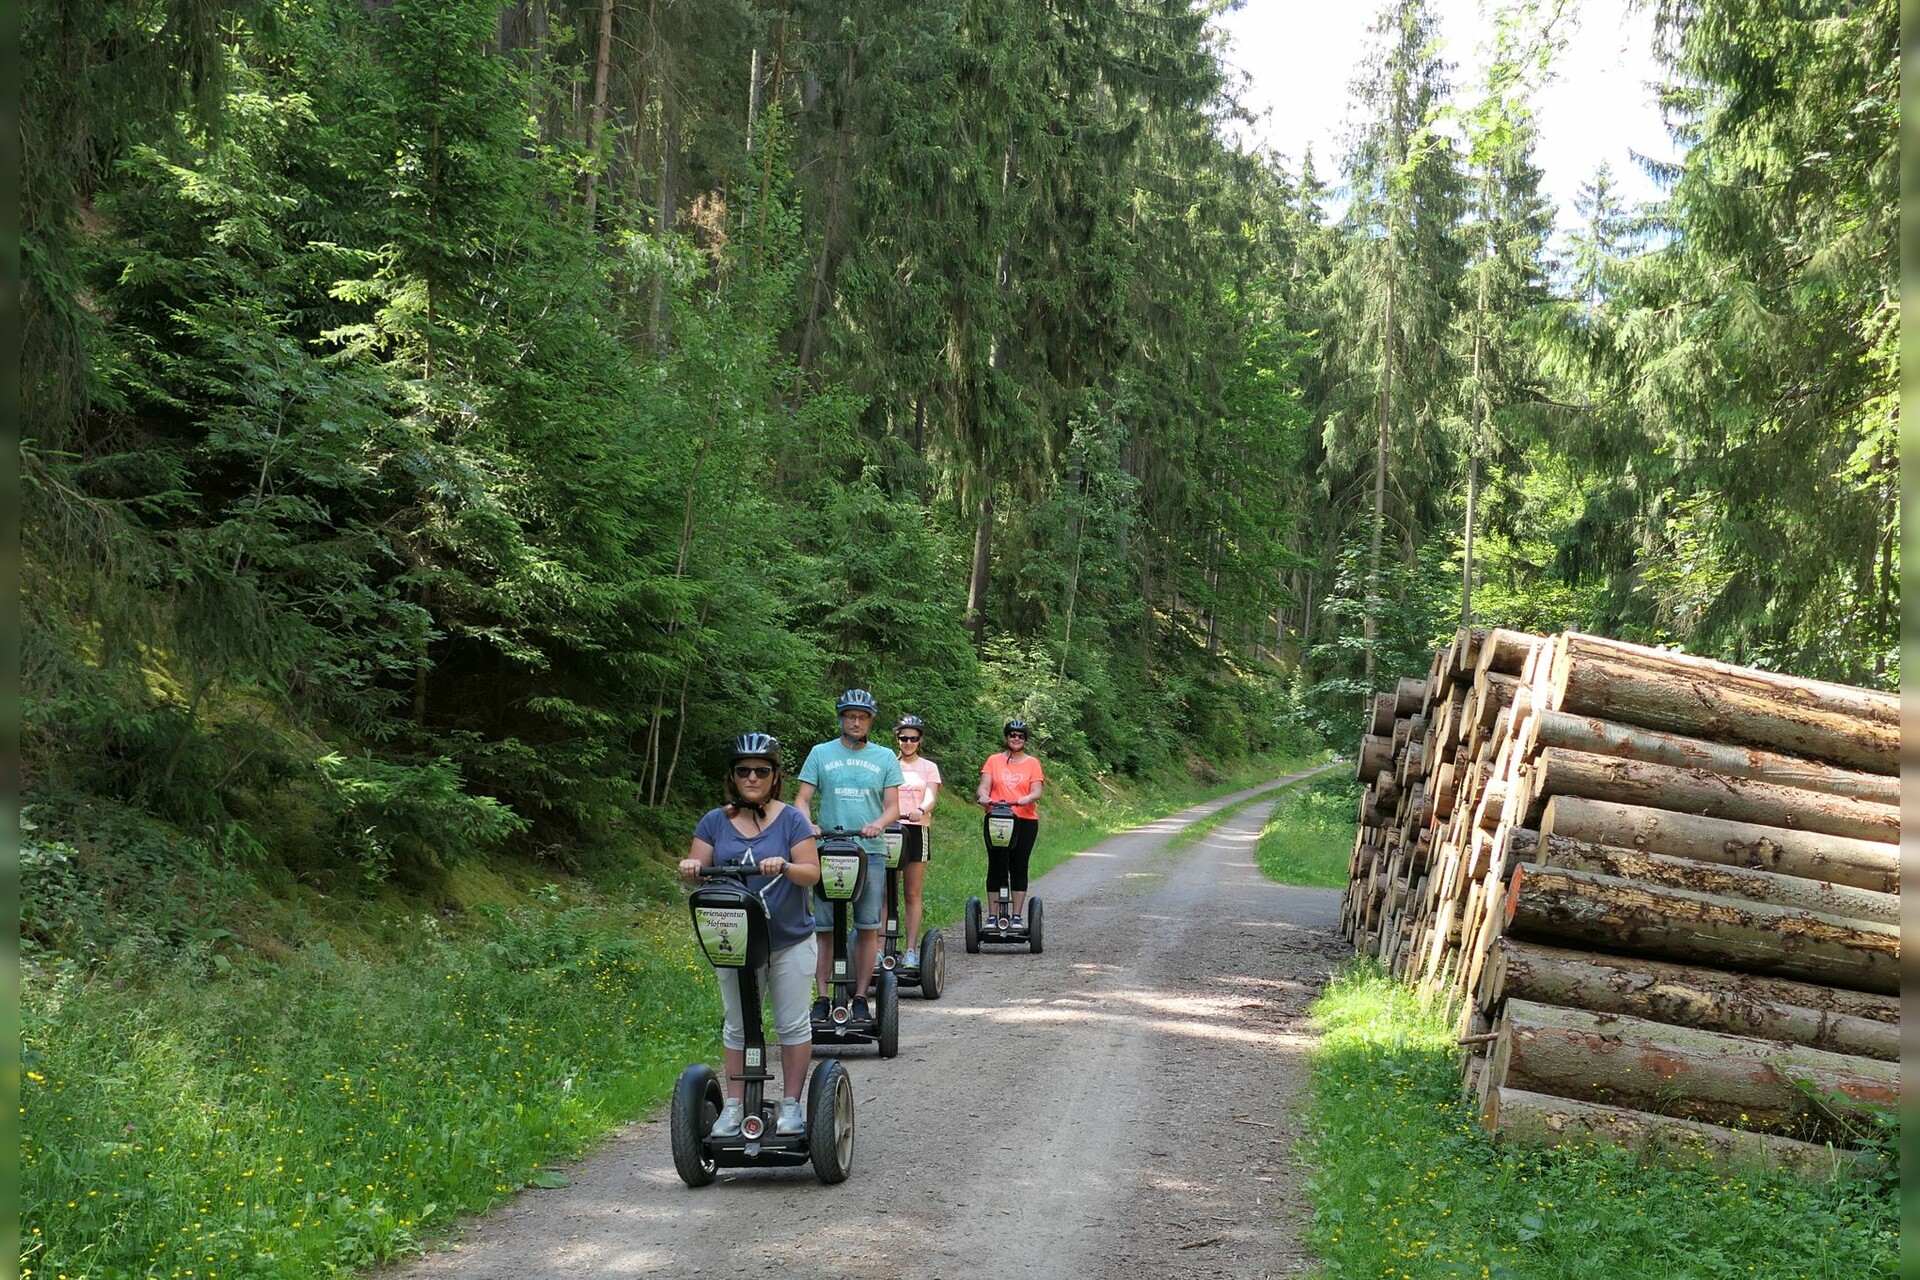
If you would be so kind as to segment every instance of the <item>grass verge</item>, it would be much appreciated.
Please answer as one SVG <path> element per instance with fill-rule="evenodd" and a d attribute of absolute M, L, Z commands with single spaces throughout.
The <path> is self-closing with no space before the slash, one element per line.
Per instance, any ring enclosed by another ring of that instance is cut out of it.
<path fill-rule="evenodd" d="M 1855 1280 L 1899 1274 L 1897 1187 L 1879 1182 L 1810 1183 L 1792 1176 L 1707 1164 L 1684 1167 L 1639 1164 L 1630 1153 L 1598 1146 L 1536 1152 L 1494 1145 L 1457 1098 L 1459 1076 L 1450 1023 L 1436 1012 L 1423 1012 L 1412 991 L 1364 962 L 1335 977 L 1313 1010 L 1324 1037 L 1315 1053 L 1307 1146 L 1314 1211 L 1306 1242 L 1322 1257 L 1328 1277 L 1391 1277 L 1397 1280 L 1479 1277 L 1483 1280 L 1720 1280 L 1761 1277 Z"/>
<path fill-rule="evenodd" d="M 417 920 L 419 936 L 380 964 L 343 957 L 321 943 L 268 970 L 131 988 L 65 968 L 30 985 L 25 999 L 22 1176 L 25 1208 L 22 1277 L 127 1277 L 298 1277 L 343 1273 L 412 1251 L 429 1225 L 559 1177 L 541 1166 L 574 1153 L 666 1094 L 681 1064 L 705 1051 L 712 1032 L 710 982 L 672 912 L 654 907 L 638 918 L 612 904 L 566 910 L 482 908 L 486 938 L 441 939 L 430 915 Z"/>
<path fill-rule="evenodd" d="M 244 904 L 259 939 L 279 912 L 274 948 L 167 965 L 146 962 L 85 968 L 41 952 L 26 967 L 22 994 L 21 1189 L 23 1199 L 21 1273 L 27 1279 L 291 1280 L 350 1272 L 406 1254 L 460 1213 L 485 1209 L 524 1187 L 562 1184 L 554 1163 L 582 1153 L 621 1123 L 663 1103 L 684 1063 L 717 1057 L 718 1005 L 711 973 L 697 957 L 678 892 L 650 881 L 625 890 L 476 871 L 464 913 L 409 912 L 403 903 L 310 903 L 318 917 L 264 898 Z M 1108 834 L 1299 766 L 1294 760 L 1265 760 L 1203 783 L 1180 779 L 1080 796 L 1056 789 L 1044 801 L 1035 875 Z M 948 926 L 985 881 L 976 810 L 950 800 L 936 815 L 928 920 Z"/>
<path fill-rule="evenodd" d="M 1355 816 L 1361 784 L 1342 766 L 1287 791 L 1276 804 L 1255 848 L 1262 873 L 1275 882 L 1311 887 L 1342 888 L 1346 885 L 1356 826 Z"/>

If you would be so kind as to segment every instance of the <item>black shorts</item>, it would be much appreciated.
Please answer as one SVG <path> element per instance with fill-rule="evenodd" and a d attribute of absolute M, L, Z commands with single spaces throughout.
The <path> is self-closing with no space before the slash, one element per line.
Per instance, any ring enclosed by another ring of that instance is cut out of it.
<path fill-rule="evenodd" d="M 930 863 L 930 846 L 927 840 L 925 827 L 907 823 L 902 823 L 903 838 L 900 862 L 904 865 L 910 863 Z"/>

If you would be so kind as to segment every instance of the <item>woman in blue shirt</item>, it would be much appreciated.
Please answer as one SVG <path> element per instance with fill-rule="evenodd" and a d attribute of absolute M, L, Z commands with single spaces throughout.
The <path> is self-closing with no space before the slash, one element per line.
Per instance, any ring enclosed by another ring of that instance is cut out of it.
<path fill-rule="evenodd" d="M 761 990 L 770 992 L 781 1047 L 783 1098 L 776 1120 L 776 1134 L 797 1136 L 806 1126 L 800 1100 L 811 1058 L 810 999 L 817 951 L 809 889 L 819 882 L 821 874 L 813 832 L 805 813 L 778 799 L 783 781 L 780 743 L 765 733 L 746 733 L 735 739 L 729 750 L 729 769 L 724 784 L 727 803 L 706 813 L 697 825 L 687 857 L 678 863 L 681 876 L 694 881 L 704 866 L 753 864 L 764 874 L 746 882 L 767 906 L 771 948 L 769 963 L 759 976 Z M 743 1083 L 746 1016 L 761 1017 L 761 1012 L 742 1010 L 738 974 L 725 968 L 717 970 L 723 1005 L 723 1039 L 726 1103 L 711 1133 L 717 1137 L 738 1135 L 743 1118 Z"/>

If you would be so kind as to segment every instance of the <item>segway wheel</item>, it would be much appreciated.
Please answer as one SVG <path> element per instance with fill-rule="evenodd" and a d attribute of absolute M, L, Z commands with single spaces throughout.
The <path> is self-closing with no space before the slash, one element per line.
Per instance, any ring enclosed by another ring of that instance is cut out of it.
<path fill-rule="evenodd" d="M 938 929 L 928 929 L 923 933 L 920 943 L 920 989 L 922 997 L 927 1000 L 937 1000 L 941 994 L 944 977 L 944 939 Z"/>
<path fill-rule="evenodd" d="M 898 1050 L 899 1016 L 899 995 L 898 980 L 893 973 L 884 973 L 877 980 L 876 1003 L 877 1040 L 879 1056 L 884 1059 L 896 1057 Z"/>
<path fill-rule="evenodd" d="M 671 1105 L 670 1130 L 673 1159 L 677 1173 L 689 1187 L 704 1187 L 715 1180 L 717 1165 L 707 1148 L 707 1138 L 723 1104 L 722 1089 L 716 1073 L 707 1064 L 693 1064 L 684 1069 L 677 1082 Z"/>
<path fill-rule="evenodd" d="M 1040 954 L 1043 950 L 1042 927 L 1042 902 L 1036 898 L 1030 898 L 1027 904 L 1026 917 L 1030 950 L 1031 954 Z"/>
<path fill-rule="evenodd" d="M 810 1160 L 821 1183 L 832 1185 L 846 1180 L 851 1170 L 855 1130 L 853 1089 L 847 1072 L 839 1061 L 829 1059 L 818 1062 L 812 1071 L 808 1087 L 808 1136 Z"/>
<path fill-rule="evenodd" d="M 982 908 L 980 900 L 975 896 L 967 900 L 965 911 L 965 949 L 968 954 L 977 954 L 980 949 L 980 938 L 982 923 Z"/>

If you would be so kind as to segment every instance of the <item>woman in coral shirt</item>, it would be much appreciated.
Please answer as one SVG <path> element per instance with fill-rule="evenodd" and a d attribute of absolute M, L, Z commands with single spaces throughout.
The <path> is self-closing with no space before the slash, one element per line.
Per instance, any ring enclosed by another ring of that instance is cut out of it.
<path fill-rule="evenodd" d="M 1006 803 L 1013 807 L 1014 821 L 1011 843 L 1005 848 L 995 847 L 988 833 L 988 819 L 983 817 L 982 831 L 988 859 L 987 888 L 990 903 L 1002 887 L 1011 887 L 1013 914 L 1009 923 L 1016 928 L 1024 924 L 1023 912 L 1027 895 L 1029 862 L 1039 828 L 1036 802 L 1043 790 L 1044 776 L 1040 762 L 1026 752 L 1028 725 L 1018 718 L 1007 721 L 1002 731 L 1006 751 L 990 757 L 982 767 L 976 800 L 984 808 L 994 803 Z"/>

